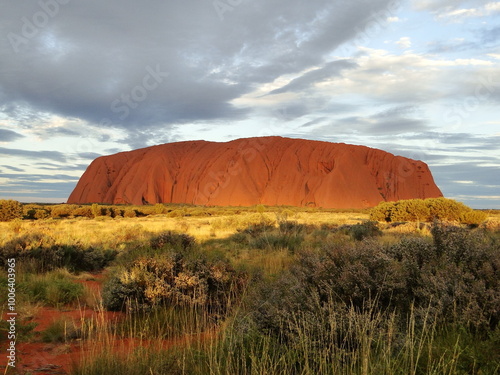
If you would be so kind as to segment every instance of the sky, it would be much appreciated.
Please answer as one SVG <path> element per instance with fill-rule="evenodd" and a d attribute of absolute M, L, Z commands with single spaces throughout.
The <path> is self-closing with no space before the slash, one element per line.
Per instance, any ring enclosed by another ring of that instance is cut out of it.
<path fill-rule="evenodd" d="M 427 163 L 444 195 L 475 208 L 500 208 L 500 1 L 425 0 L 142 0 L 62 0 L 16 1 L 0 0 L 0 199 L 14 199 L 24 202 L 65 202 L 88 165 L 96 157 L 164 143 L 201 139 L 222 142 L 244 137 L 279 136 L 370 146 Z"/>

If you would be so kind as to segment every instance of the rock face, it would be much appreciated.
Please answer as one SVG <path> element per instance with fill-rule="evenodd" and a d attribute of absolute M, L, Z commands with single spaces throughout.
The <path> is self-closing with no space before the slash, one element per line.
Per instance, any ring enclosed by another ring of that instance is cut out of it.
<path fill-rule="evenodd" d="M 165 144 L 98 158 L 89 166 L 69 198 L 68 203 L 146 204 L 163 203 L 185 203 L 201 205 L 245 206 L 259 204 L 274 205 L 313 206 L 328 208 L 361 208 L 374 206 L 381 202 L 403 199 L 441 197 L 442 193 L 436 185 L 429 169 L 425 163 L 394 155 L 383 151 L 362 146 L 278 137 L 240 139 L 225 143 L 194 141 Z"/>

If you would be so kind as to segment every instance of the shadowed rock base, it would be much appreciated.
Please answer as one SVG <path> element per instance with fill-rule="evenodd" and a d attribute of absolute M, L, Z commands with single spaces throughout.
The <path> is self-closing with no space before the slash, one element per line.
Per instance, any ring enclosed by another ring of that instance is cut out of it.
<path fill-rule="evenodd" d="M 201 205 L 230 206 L 245 206 L 258 204 L 273 205 L 311 206 L 329 208 L 362 208 L 374 206 L 381 202 L 405 199 L 442 197 L 442 193 L 436 185 L 428 166 L 422 162 L 394 155 L 381 150 L 346 144 L 277 137 L 261 137 L 235 140 L 225 143 L 193 141 L 165 144 L 98 158 L 87 169 L 69 198 L 68 203 L 144 204 L 165 203 L 185 203 Z"/>

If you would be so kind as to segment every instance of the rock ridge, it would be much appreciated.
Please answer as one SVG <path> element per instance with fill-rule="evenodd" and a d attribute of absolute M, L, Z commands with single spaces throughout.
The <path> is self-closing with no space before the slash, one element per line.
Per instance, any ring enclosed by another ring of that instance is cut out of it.
<path fill-rule="evenodd" d="M 427 164 L 369 147 L 309 140 L 275 137 L 240 138 L 229 142 L 187 141 L 159 145 L 97 158 L 89 166 L 68 199 L 68 203 L 83 204 L 87 203 L 126 204 L 182 203 L 217 206 L 246 206 L 258 204 L 273 205 L 312 206 L 328 208 L 362 208 L 375 206 L 382 201 L 405 199 L 442 197 L 442 193 L 436 185 Z"/>

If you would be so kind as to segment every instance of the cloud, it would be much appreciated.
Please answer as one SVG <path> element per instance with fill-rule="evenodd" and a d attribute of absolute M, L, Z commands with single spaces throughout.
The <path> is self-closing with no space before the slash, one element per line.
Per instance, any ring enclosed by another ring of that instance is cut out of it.
<path fill-rule="evenodd" d="M 49 127 L 47 128 L 39 127 L 36 129 L 34 129 L 34 134 L 35 134 L 43 138 L 52 138 L 58 136 L 68 137 L 81 135 L 82 134 L 78 131 L 73 130 L 63 126 L 56 126 L 54 127 Z"/>
<path fill-rule="evenodd" d="M 412 118 L 413 113 L 419 112 L 417 108 L 412 106 L 398 106 L 367 116 L 349 116 L 331 120 L 329 124 L 324 125 L 316 129 L 313 133 L 331 133 L 370 136 L 385 136 L 390 135 L 395 136 L 403 134 L 423 132 L 429 130 L 427 121 L 417 118 Z"/>
<path fill-rule="evenodd" d="M 407 49 L 411 47 L 412 45 L 411 39 L 408 37 L 401 37 L 396 43 L 397 45 L 403 49 Z"/>
<path fill-rule="evenodd" d="M 17 173 L 13 174 L 5 173 L 0 173 L 0 178 L 3 182 L 0 186 L 0 197 L 6 197 L 26 202 L 48 201 L 57 202 L 63 202 L 69 195 L 76 185 L 79 177 L 63 174 L 37 174 Z"/>
<path fill-rule="evenodd" d="M 481 31 L 481 43 L 488 44 L 493 43 L 497 45 L 499 41 L 500 37 L 500 26 L 498 26 L 493 28 L 482 30 Z"/>
<path fill-rule="evenodd" d="M 5 165 L 0 166 L 7 169 L 8 169 L 15 172 L 24 172 L 24 169 L 19 168 L 11 166 Z"/>
<path fill-rule="evenodd" d="M 0 154 L 9 157 L 13 156 L 14 157 L 18 156 L 29 159 L 47 159 L 56 161 L 61 162 L 66 162 L 66 155 L 60 152 L 56 151 L 36 151 L 16 149 L 12 149 L 0 147 Z"/>
<path fill-rule="evenodd" d="M 420 10 L 425 10 L 435 12 L 441 12 L 444 10 L 450 11 L 462 8 L 463 4 L 467 4 L 469 6 L 474 6 L 479 7 L 484 6 L 484 0 L 412 0 L 412 3 L 415 9 Z"/>
<path fill-rule="evenodd" d="M 456 38 L 449 41 L 435 41 L 428 44 L 429 49 L 428 52 L 432 54 L 438 54 L 459 52 L 471 50 L 481 48 L 482 46 L 479 42 L 467 41 L 462 38 Z"/>
<path fill-rule="evenodd" d="M 466 18 L 485 17 L 500 13 L 500 2 L 492 2 L 484 3 L 484 1 L 476 0 L 469 1 L 461 0 L 440 0 L 436 1 L 432 0 L 414 0 L 414 5 L 417 10 L 426 10 L 430 11 L 439 19 L 448 22 L 463 22 Z"/>
<path fill-rule="evenodd" d="M 356 68 L 356 64 L 348 60 L 339 60 L 327 63 L 324 67 L 312 70 L 305 73 L 299 77 L 292 80 L 284 86 L 278 89 L 271 91 L 268 95 L 283 94 L 281 93 L 303 91 L 316 84 L 332 78 L 336 76 L 340 76 L 343 70 Z"/>
<path fill-rule="evenodd" d="M 78 153 L 78 157 L 82 158 L 83 159 L 88 159 L 93 160 L 103 155 L 100 154 L 91 152 L 86 152 L 84 153 Z"/>
<path fill-rule="evenodd" d="M 295 83 L 296 87 L 312 84 L 331 68 L 334 75 L 334 66 L 327 63 L 327 56 L 339 46 L 356 37 L 377 13 L 383 11 L 391 4 L 390 0 L 361 0 L 356 2 L 319 0 L 310 1 L 290 0 L 243 2 L 220 18 L 211 1 L 198 2 L 194 5 L 188 1 L 179 2 L 149 1 L 147 7 L 132 0 L 110 0 L 105 3 L 93 0 L 84 3 L 72 2 L 61 6 L 57 13 L 30 35 L 23 34 L 24 20 L 32 22 L 34 15 L 41 11 L 39 3 L 5 3 L 0 17 L 6 37 L 0 43 L 0 53 L 3 73 L 0 77 L 0 97 L 5 106 L 77 119 L 101 126 L 118 128 L 133 132 L 137 129 L 164 129 L 189 122 L 238 120 L 247 115 L 251 108 L 235 107 L 232 101 L 251 91 L 258 85 L 288 74 L 296 74 L 321 66 L 327 70 L 307 76 Z M 46 131 L 46 135 L 74 135 L 71 128 L 56 128 Z M 30 63 L 36 58 L 37 64 Z"/>
<path fill-rule="evenodd" d="M 84 171 L 88 167 L 88 163 L 84 164 L 66 164 L 64 165 L 52 163 L 48 163 L 44 162 L 42 163 L 38 162 L 40 163 L 34 163 L 34 167 L 38 170 L 62 171 L 76 171 L 80 172 Z"/>
<path fill-rule="evenodd" d="M 0 129 L 0 143 L 3 142 L 11 142 L 19 139 L 24 138 L 24 136 L 16 132 L 10 130 L 4 129 Z"/>

